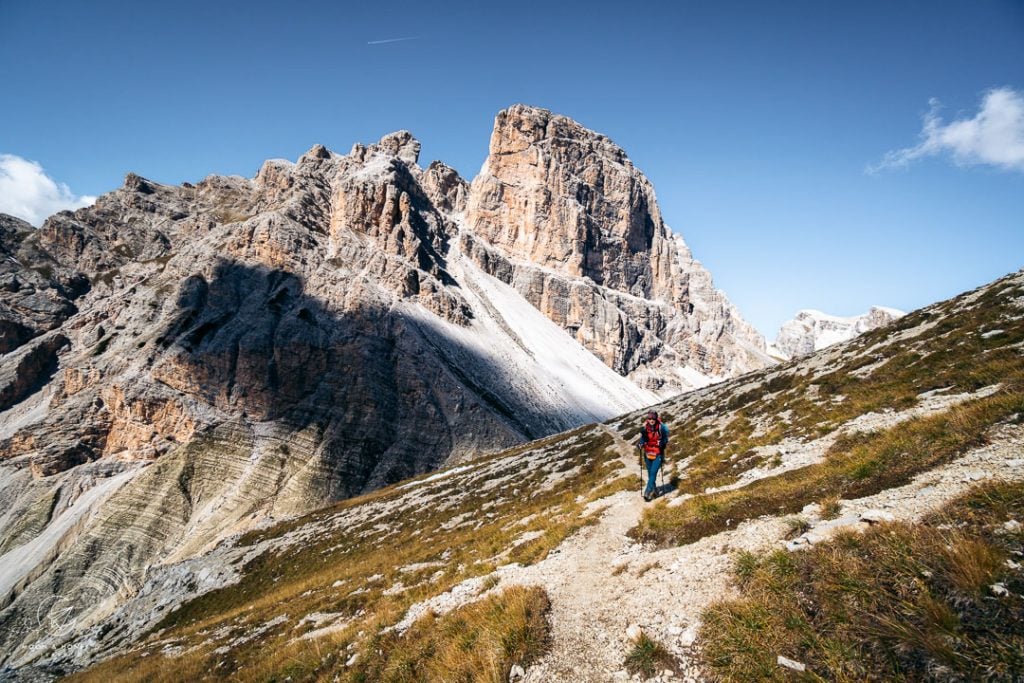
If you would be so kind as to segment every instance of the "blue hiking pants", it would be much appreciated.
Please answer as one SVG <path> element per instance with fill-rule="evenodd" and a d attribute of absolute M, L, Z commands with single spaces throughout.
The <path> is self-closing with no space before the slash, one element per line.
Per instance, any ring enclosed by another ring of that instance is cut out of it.
<path fill-rule="evenodd" d="M 646 464 L 648 479 L 645 492 L 645 495 L 652 495 L 655 489 L 656 480 L 656 476 L 663 462 L 663 455 L 658 455 L 655 459 L 651 460 L 644 456 Z"/>

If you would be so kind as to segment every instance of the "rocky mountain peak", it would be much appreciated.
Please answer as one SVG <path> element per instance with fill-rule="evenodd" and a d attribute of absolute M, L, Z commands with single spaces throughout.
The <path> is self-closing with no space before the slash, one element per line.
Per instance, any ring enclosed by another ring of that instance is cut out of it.
<path fill-rule="evenodd" d="M 426 193 L 436 207 L 451 214 L 461 213 L 465 210 L 469 186 L 456 170 L 440 161 L 434 160 L 428 167 L 420 180 Z"/>
<path fill-rule="evenodd" d="M 520 152 L 535 144 L 552 144 L 565 148 L 576 147 L 593 149 L 608 158 L 626 164 L 631 164 L 624 151 L 604 135 L 588 129 L 569 117 L 554 113 L 546 109 L 523 104 L 515 104 L 496 115 L 489 153 L 496 155 Z"/>
<path fill-rule="evenodd" d="M 885 326 L 906 314 L 902 311 L 889 307 L 872 306 L 869 311 L 861 315 L 845 317 L 836 316 L 811 309 L 799 310 L 795 317 L 782 325 L 776 338 L 770 349 L 774 355 L 786 359 L 804 356 L 837 343 L 849 340 L 865 332 Z"/>
<path fill-rule="evenodd" d="M 16 252 L 17 248 L 26 236 L 32 233 L 33 228 L 30 224 L 23 220 L 6 214 L 0 214 L 0 249 L 2 249 L 5 255 L 10 255 Z"/>
<path fill-rule="evenodd" d="M 396 156 L 409 165 L 412 166 L 417 164 L 421 147 L 420 142 L 414 138 L 410 132 L 405 130 L 401 130 L 382 137 L 375 147 L 386 153 Z"/>
<path fill-rule="evenodd" d="M 125 190 L 143 193 L 144 194 L 151 194 L 154 190 L 152 182 L 130 171 L 125 177 L 123 186 Z"/>
<path fill-rule="evenodd" d="M 331 158 L 332 154 L 330 150 L 320 143 L 316 144 L 300 158 L 300 164 L 302 160 L 325 159 Z"/>
<path fill-rule="evenodd" d="M 514 285 L 524 296 L 610 366 L 651 389 L 669 394 L 769 364 L 763 339 L 712 284 L 710 275 L 693 257 L 681 238 L 664 224 L 652 185 L 612 140 L 568 118 L 540 108 L 515 105 L 497 114 L 491 139 L 489 157 L 471 185 L 464 223 L 469 234 L 462 247 L 488 272 Z"/>
<path fill-rule="evenodd" d="M 621 149 L 604 136 L 589 130 L 571 119 L 538 108 L 516 105 L 497 114 L 490 144 L 490 154 L 480 174 L 474 181 L 467 226 L 512 257 L 524 260 L 576 277 L 585 277 L 640 296 L 653 295 L 651 251 L 661 219 L 649 181 L 633 168 Z"/>

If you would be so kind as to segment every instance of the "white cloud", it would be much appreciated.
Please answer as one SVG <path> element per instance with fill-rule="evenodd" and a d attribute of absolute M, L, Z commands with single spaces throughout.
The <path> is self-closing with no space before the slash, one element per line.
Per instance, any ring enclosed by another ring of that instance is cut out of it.
<path fill-rule="evenodd" d="M 938 114 L 940 103 L 934 98 L 930 100 L 930 111 L 925 115 L 919 144 L 913 147 L 888 152 L 880 163 L 867 169 L 871 173 L 890 168 L 901 168 L 920 158 L 948 153 L 959 165 L 972 165 L 985 164 L 1008 170 L 1024 171 L 1024 93 L 1008 87 L 989 90 L 985 93 L 978 113 L 972 118 L 955 120 L 945 125 Z"/>
<path fill-rule="evenodd" d="M 0 213 L 6 213 L 23 219 L 37 227 L 49 216 L 61 210 L 79 208 L 92 205 L 97 199 L 92 196 L 75 196 L 66 184 L 56 182 L 46 174 L 39 163 L 10 154 L 0 154 Z"/>

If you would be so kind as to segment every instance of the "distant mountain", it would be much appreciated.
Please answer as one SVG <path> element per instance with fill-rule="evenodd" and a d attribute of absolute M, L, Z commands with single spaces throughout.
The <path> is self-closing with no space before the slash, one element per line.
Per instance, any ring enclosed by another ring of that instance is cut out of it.
<path fill-rule="evenodd" d="M 254 178 L 211 176 L 196 184 L 165 185 L 129 173 L 123 186 L 87 208 L 51 216 L 39 230 L 6 216 L 0 224 L 0 663 L 22 663 L 39 654 L 33 643 L 104 619 L 143 587 L 150 567 L 191 558 L 234 534 L 447 466 L 651 404 L 660 398 L 767 365 L 763 340 L 712 285 L 710 275 L 662 222 L 650 183 L 609 139 L 545 110 L 517 105 L 497 116 L 487 164 L 472 185 L 439 161 L 419 167 L 419 142 L 403 130 L 341 155 L 318 144 L 296 161 L 267 160 Z"/>
<path fill-rule="evenodd" d="M 886 325 L 903 316 L 904 312 L 891 308 L 872 306 L 868 312 L 857 316 L 845 317 L 834 316 L 814 310 L 800 310 L 795 318 L 783 324 L 778 333 L 776 339 L 769 347 L 769 353 L 784 360 L 806 355 L 840 342 L 849 340 L 865 332 Z"/>

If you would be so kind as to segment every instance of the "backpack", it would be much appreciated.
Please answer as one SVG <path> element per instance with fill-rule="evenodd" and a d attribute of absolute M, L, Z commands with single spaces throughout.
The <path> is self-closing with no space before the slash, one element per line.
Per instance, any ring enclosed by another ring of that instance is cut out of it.
<path fill-rule="evenodd" d="M 650 460 L 656 459 L 661 453 L 662 428 L 662 424 L 659 418 L 654 424 L 649 426 L 646 423 L 642 426 L 645 431 L 644 450 L 646 457 Z"/>

